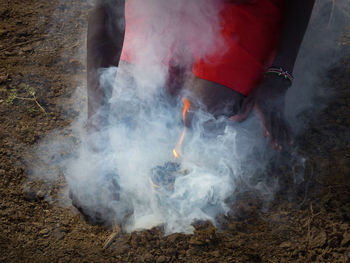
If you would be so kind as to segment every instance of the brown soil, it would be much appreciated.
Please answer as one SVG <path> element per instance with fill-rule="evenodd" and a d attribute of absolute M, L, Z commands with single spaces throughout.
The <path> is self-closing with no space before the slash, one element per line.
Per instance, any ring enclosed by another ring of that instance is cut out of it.
<path fill-rule="evenodd" d="M 60 1 L 28 0 L 24 1 L 12 0 L 0 5 L 0 56 L 1 60 L 0 77 L 0 160 L 0 262 L 220 262 L 348 262 L 350 255 L 350 153 L 349 135 L 350 113 L 350 58 L 344 58 L 339 66 L 329 71 L 330 83 L 336 93 L 335 98 L 316 120 L 309 123 L 307 129 L 297 140 L 299 151 L 308 157 L 306 172 L 307 181 L 296 187 L 283 170 L 279 170 L 286 183 L 267 209 L 261 209 L 259 198 L 249 193 L 242 194 L 234 207 L 235 217 L 221 217 L 222 229 L 218 230 L 207 222 L 196 223 L 194 235 L 174 234 L 165 237 L 160 228 L 120 235 L 109 249 L 103 250 L 102 246 L 111 231 L 100 226 L 89 225 L 73 207 L 61 207 L 55 199 L 44 198 L 47 190 L 43 188 L 29 191 L 25 186 L 27 170 L 23 154 L 52 130 L 68 126 L 77 114 L 73 109 L 71 99 L 77 83 L 83 82 L 85 74 L 84 61 L 79 60 L 85 44 L 81 40 L 86 28 L 87 14 L 91 5 L 84 0 Z M 11 105 L 6 101 L 15 87 L 18 96 L 27 97 L 26 84 L 35 89 L 38 102 L 45 108 L 47 115 L 38 109 L 33 101 L 15 99 Z M 59 182 L 57 187 L 50 190 L 49 196 L 54 196 L 60 186 Z M 344 49 L 350 49 L 349 41 L 344 41 Z"/>

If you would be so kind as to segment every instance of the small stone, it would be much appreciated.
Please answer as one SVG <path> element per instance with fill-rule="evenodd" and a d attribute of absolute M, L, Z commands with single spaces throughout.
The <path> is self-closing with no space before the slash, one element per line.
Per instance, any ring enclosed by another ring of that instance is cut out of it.
<path fill-rule="evenodd" d="M 350 234 L 349 232 L 345 232 L 343 235 L 343 240 L 342 238 L 341 245 L 342 247 L 347 246 L 350 244 Z"/>
<path fill-rule="evenodd" d="M 210 252 L 210 255 L 217 258 L 220 257 L 220 252 L 217 250 Z"/>
<path fill-rule="evenodd" d="M 39 235 L 47 235 L 50 231 L 50 230 L 46 228 L 42 230 L 39 232 Z"/>
<path fill-rule="evenodd" d="M 176 255 L 176 249 L 174 248 L 171 248 L 167 249 L 166 253 L 168 256 L 172 256 Z"/>
<path fill-rule="evenodd" d="M 189 240 L 189 244 L 192 245 L 202 245 L 205 243 L 203 241 L 196 239 L 198 238 L 193 237 Z"/>
<path fill-rule="evenodd" d="M 193 257 L 191 256 L 195 255 L 195 249 L 193 248 L 191 248 L 186 251 L 186 256 L 189 257 Z"/>
<path fill-rule="evenodd" d="M 148 262 L 153 261 L 154 258 L 152 254 L 150 253 L 148 253 L 144 255 L 144 260 Z"/>
<path fill-rule="evenodd" d="M 5 29 L 0 29 L 0 36 L 7 34 L 9 32 Z"/>
<path fill-rule="evenodd" d="M 168 241 L 174 243 L 179 242 L 177 241 L 181 240 L 181 234 L 175 233 L 176 234 L 169 235 L 167 238 Z"/>
<path fill-rule="evenodd" d="M 16 54 L 17 53 L 13 52 L 5 51 L 4 54 L 6 56 L 12 56 Z"/>
<path fill-rule="evenodd" d="M 36 193 L 36 199 L 39 200 L 43 200 L 46 194 L 44 191 L 40 190 Z"/>
<path fill-rule="evenodd" d="M 163 256 L 159 256 L 157 259 L 157 263 L 163 263 L 167 262 L 167 257 L 166 257 L 162 255 Z"/>
<path fill-rule="evenodd" d="M 284 242 L 279 245 L 281 248 L 288 248 L 292 246 L 291 242 L 287 241 Z"/>
<path fill-rule="evenodd" d="M 58 240 L 59 240 L 63 239 L 65 235 L 65 231 L 61 229 L 55 229 L 53 232 L 53 236 Z"/>
<path fill-rule="evenodd" d="M 33 48 L 31 47 L 26 47 L 22 48 L 22 51 L 25 52 L 29 52 L 33 50 Z"/>
<path fill-rule="evenodd" d="M 35 200 L 36 198 L 36 192 L 31 189 L 27 189 L 23 192 L 24 198 L 25 200 L 30 201 L 30 202 Z"/>
<path fill-rule="evenodd" d="M 8 78 L 10 76 L 7 74 L 5 75 L 0 75 L 0 83 L 4 83 Z"/>

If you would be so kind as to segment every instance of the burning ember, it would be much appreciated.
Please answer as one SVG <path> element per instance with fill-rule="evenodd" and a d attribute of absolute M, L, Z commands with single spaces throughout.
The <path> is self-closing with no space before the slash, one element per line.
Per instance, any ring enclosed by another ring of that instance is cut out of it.
<path fill-rule="evenodd" d="M 181 164 L 177 162 L 167 162 L 164 166 L 158 166 L 152 169 L 151 173 L 151 177 L 150 179 L 151 185 L 157 189 L 163 188 L 169 191 L 172 191 L 177 175 L 185 175 L 190 172 L 186 169 L 181 169 Z M 186 133 L 186 117 L 188 110 L 190 107 L 190 102 L 186 98 L 182 98 L 184 106 L 182 116 L 183 125 L 184 125 L 183 131 L 179 141 L 177 145 L 173 150 L 173 155 L 176 161 L 180 158 L 182 154 L 181 150 L 183 141 Z"/>

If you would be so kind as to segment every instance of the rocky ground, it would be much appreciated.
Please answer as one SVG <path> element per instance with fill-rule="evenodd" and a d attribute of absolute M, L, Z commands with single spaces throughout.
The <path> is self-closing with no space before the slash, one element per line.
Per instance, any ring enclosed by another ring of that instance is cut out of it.
<path fill-rule="evenodd" d="M 111 231 L 101 226 L 90 226 L 73 207 L 62 205 L 54 198 L 59 189 L 64 186 L 64 181 L 59 181 L 53 189 L 29 188 L 26 181 L 28 170 L 24 156 L 42 138 L 53 130 L 67 127 L 77 115 L 72 97 L 76 86 L 85 80 L 85 62 L 81 59 L 85 45 L 82 40 L 87 26 L 87 13 L 92 4 L 83 0 L 64 1 L 24 0 L 3 1 L 0 7 L 0 176 L 0 262 L 226 262 L 348 262 L 350 257 L 350 138 L 349 130 L 350 118 L 350 56 L 344 56 L 338 65 L 328 69 L 329 85 L 335 94 L 334 98 L 316 119 L 309 120 L 305 132 L 296 139 L 298 149 L 307 159 L 304 182 L 296 186 L 287 176 L 283 186 L 267 209 L 262 209 L 258 197 L 249 193 L 241 194 L 233 208 L 234 216 L 221 216 L 219 220 L 222 226 L 220 231 L 208 222 L 197 223 L 193 235 L 175 234 L 164 236 L 160 228 L 120 235 L 108 249 L 101 248 Z M 344 54 L 349 54 L 350 44 L 345 38 L 343 45 Z M 289 173 L 281 168 L 278 172 L 283 176 Z"/>

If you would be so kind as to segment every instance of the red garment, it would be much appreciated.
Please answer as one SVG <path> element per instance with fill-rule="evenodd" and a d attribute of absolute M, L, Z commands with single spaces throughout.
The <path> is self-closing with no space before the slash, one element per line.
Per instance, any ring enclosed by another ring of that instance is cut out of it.
<path fill-rule="evenodd" d="M 243 94 L 248 95 L 260 81 L 263 73 L 272 63 L 275 55 L 279 39 L 281 27 L 282 13 L 281 5 L 284 0 L 256 0 L 255 4 L 237 4 L 226 2 L 223 3 L 223 8 L 220 14 L 221 31 L 218 36 L 222 39 L 225 45 L 224 49 L 220 46 L 213 50 L 203 58 L 203 54 L 197 52 L 198 48 L 201 44 L 194 34 L 190 36 L 185 37 L 195 60 L 192 69 L 193 73 L 196 77 L 215 82 L 225 86 Z M 147 19 L 128 16 L 128 6 L 126 12 L 126 33 L 124 42 L 124 46 L 121 59 L 131 63 L 135 62 L 131 52 L 132 48 L 128 46 L 132 41 L 133 38 L 141 37 L 147 24 Z"/>

